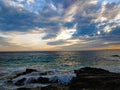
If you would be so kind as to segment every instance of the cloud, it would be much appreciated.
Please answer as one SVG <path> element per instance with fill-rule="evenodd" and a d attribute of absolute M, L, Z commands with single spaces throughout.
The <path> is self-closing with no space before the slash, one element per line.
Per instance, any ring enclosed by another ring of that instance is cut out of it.
<path fill-rule="evenodd" d="M 15 31 L 20 32 L 29 32 L 31 30 L 38 28 L 46 28 L 46 30 L 42 33 L 46 33 L 43 39 L 47 39 L 56 37 L 59 32 L 60 32 L 59 27 L 61 27 L 61 24 L 65 22 L 63 20 L 63 22 L 59 19 L 55 20 L 51 20 L 51 18 L 56 17 L 61 18 L 64 11 L 60 11 L 68 7 L 73 2 L 66 1 L 65 5 L 63 3 L 65 3 L 58 0 L 57 2 L 53 0 L 53 1 L 48 0 L 48 1 L 41 1 L 41 3 L 44 2 L 45 5 L 39 4 L 39 0 L 31 1 L 32 0 L 27 0 L 26 2 L 23 0 L 22 0 L 18 2 L 18 0 L 17 1 L 7 0 L 8 1 L 1 0 L 0 3 L 0 13 L 3 13 L 0 16 L 0 31 L 7 32 Z M 25 4 L 29 2 L 30 4 L 30 2 L 33 3 L 33 2 L 37 5 L 39 5 L 34 8 L 36 10 L 33 10 L 32 6 L 28 6 L 31 8 L 31 11 L 29 10 L 27 5 Z M 20 5 L 23 7 L 21 8 L 16 5 Z M 54 9 L 53 10 L 53 6 L 55 8 L 56 6 L 56 10 Z M 65 26 L 69 24 L 67 22 Z M 57 6 L 59 4 L 59 6 L 58 8 Z M 62 5 L 63 4 L 63 6 L 60 6 L 60 5 Z M 24 4 L 21 3 L 25 2 L 24 3 Z M 55 25 L 55 29 L 54 27 Z M 51 33 L 52 31 L 52 35 Z M 36 12 L 33 12 L 34 11 Z M 70 25 L 69 26 L 70 28 Z"/>
<path fill-rule="evenodd" d="M 46 44 L 51 45 L 63 45 L 70 42 L 66 41 L 67 40 L 59 40 L 57 41 L 49 42 Z"/>
<path fill-rule="evenodd" d="M 61 0 L 63 1 L 59 0 L 51 0 L 51 1 L 57 8 L 62 7 L 65 9 L 66 8 L 67 8 L 77 1 L 78 0 Z"/>
<path fill-rule="evenodd" d="M 0 46 L 9 46 L 11 44 L 9 43 L 8 42 L 9 39 L 2 37 L 0 37 Z"/>
<path fill-rule="evenodd" d="M 103 46 L 104 48 L 102 49 L 105 49 L 105 46 L 107 50 L 107 47 L 110 47 L 114 45 L 114 46 L 113 50 L 115 47 L 115 45 L 117 49 L 119 48 L 120 50 L 120 47 L 117 47 L 119 44 L 120 46 L 120 41 L 119 40 L 120 36 L 115 36 L 107 35 L 103 36 L 104 35 L 100 36 L 84 36 L 83 38 L 83 36 L 79 38 L 82 39 L 73 44 L 71 44 L 67 46 L 61 47 L 63 51 L 64 50 L 89 50 L 97 48 L 97 49 L 101 48 L 101 50 Z M 70 41 L 69 43 L 71 43 Z"/>
<path fill-rule="evenodd" d="M 120 33 L 120 26 L 113 28 L 113 30 L 109 33 L 111 34 L 118 35 L 119 37 Z"/>
<path fill-rule="evenodd" d="M 18 8 L 16 9 L 11 6 L 6 6 L 6 3 L 1 1 L 0 2 L 0 9 L 1 7 L 0 14 L 1 12 L 0 16 L 0 20 L 1 18 L 0 23 L 0 31 L 26 31 L 31 28 L 33 28 L 31 27 L 36 25 L 34 24 L 33 23 L 35 17 L 37 17 L 33 14 L 24 10 L 20 11 L 19 12 Z"/>
<path fill-rule="evenodd" d="M 103 1 L 103 2 L 100 3 L 99 1 L 97 4 L 85 3 L 83 4 L 82 10 L 78 10 L 78 13 L 76 13 L 75 18 L 75 20 L 77 24 L 77 30 L 73 36 L 78 36 L 78 37 L 82 35 L 93 35 L 97 34 L 97 31 L 100 31 L 100 34 L 104 34 L 103 33 L 105 34 L 110 31 L 115 29 L 112 28 L 118 27 L 120 26 L 119 23 L 120 23 L 118 18 L 117 18 L 119 14 L 119 10 L 120 8 L 118 4 L 114 2 L 111 3 Z M 78 7 L 80 8 L 81 6 L 79 5 Z M 105 30 L 108 29 L 110 30 Z M 84 5 L 85 4 L 85 7 Z"/>
<path fill-rule="evenodd" d="M 58 27 L 52 27 L 47 30 L 43 31 L 44 34 L 45 32 L 45 35 L 41 38 L 44 39 L 49 39 L 56 38 L 60 31 L 60 28 Z"/>
<path fill-rule="evenodd" d="M 16 8 L 14 4 L 10 4 L 10 6 L 7 1 L 5 1 L 1 0 L 0 3 L 0 13 L 3 13 L 0 16 L 0 31 L 16 31 L 23 32 L 34 29 L 37 27 L 40 28 L 55 26 L 56 24 L 56 27 L 59 23 L 59 21 L 51 21 L 50 22 L 49 17 L 53 17 L 57 15 L 58 15 L 56 11 L 52 10 L 50 6 L 49 5 L 45 5 L 42 9 L 43 10 L 38 11 L 39 15 L 33 12 L 31 12 L 25 8 L 25 7 L 20 10 L 19 9 L 17 6 Z M 13 2 L 16 3 L 13 1 L 9 2 L 11 1 L 8 2 L 13 3 Z"/>
<path fill-rule="evenodd" d="M 88 47 L 88 48 L 97 47 L 115 44 L 119 44 L 120 26 L 120 4 L 119 0 L 118 1 L 102 0 L 1 0 L 0 3 L 0 33 L 5 33 L 5 32 L 11 35 L 11 33 L 18 35 L 19 34 L 27 34 L 32 33 L 45 34 L 39 38 L 48 43 L 45 44 L 50 45 L 61 45 L 62 49 L 69 48 L 80 48 L 80 49 Z M 0 39 L 1 43 L 4 43 L 7 41 L 4 39 Z M 69 45 L 69 47 L 63 46 L 67 44 Z M 77 42 L 73 43 L 74 41 L 72 40 L 77 40 Z M 75 30 L 71 32 L 70 32 L 73 28 Z M 108 43 L 109 44 L 104 44 L 104 43 Z M 6 43 L 7 44 L 9 45 L 9 43 Z"/>
<path fill-rule="evenodd" d="M 0 37 L 0 47 L 18 47 L 20 46 L 16 44 L 11 42 L 12 39 L 8 37 Z M 20 47 L 22 47 L 21 45 Z"/>

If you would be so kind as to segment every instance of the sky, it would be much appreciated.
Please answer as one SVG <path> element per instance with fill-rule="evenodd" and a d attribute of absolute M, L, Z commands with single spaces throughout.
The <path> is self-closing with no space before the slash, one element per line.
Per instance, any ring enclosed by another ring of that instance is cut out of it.
<path fill-rule="evenodd" d="M 120 0 L 0 0 L 0 51 L 40 51 L 73 50 L 93 50 L 112 49 L 120 49 Z"/>

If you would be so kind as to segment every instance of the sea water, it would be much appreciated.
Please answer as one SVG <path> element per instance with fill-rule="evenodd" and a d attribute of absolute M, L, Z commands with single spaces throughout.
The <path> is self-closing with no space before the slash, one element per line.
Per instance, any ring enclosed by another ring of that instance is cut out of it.
<path fill-rule="evenodd" d="M 114 72 L 120 72 L 120 50 L 102 50 L 100 51 L 43 51 L 21 52 L 0 52 L 0 87 L 7 87 L 4 82 L 5 82 L 6 78 L 7 78 L 15 74 L 16 73 L 20 72 L 25 71 L 26 68 L 32 68 L 36 69 L 40 71 L 51 71 L 52 73 L 51 75 L 51 72 L 49 76 L 49 74 L 46 76 L 51 78 L 51 79 L 57 75 L 62 84 L 62 82 L 69 82 L 70 79 L 74 76 L 73 71 L 80 68 L 85 67 L 94 67 L 101 68 Z M 32 73 L 27 76 L 28 78 L 31 77 L 37 77 L 37 73 Z M 117 55 L 119 56 L 114 56 L 112 55 Z"/>

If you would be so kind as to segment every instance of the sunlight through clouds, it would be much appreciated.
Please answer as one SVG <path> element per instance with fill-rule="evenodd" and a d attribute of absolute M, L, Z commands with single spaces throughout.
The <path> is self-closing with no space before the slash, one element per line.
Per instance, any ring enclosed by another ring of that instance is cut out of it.
<path fill-rule="evenodd" d="M 45 50 L 49 49 L 54 50 L 64 50 L 68 49 L 72 50 L 77 49 L 81 50 L 85 49 L 106 47 L 114 45 L 118 46 L 120 43 L 119 39 L 120 37 L 120 4 L 119 0 L 0 0 L 0 39 L 1 37 L 0 42 L 3 43 L 0 47 L 1 50 L 5 50 L 5 46 L 7 47 L 6 49 L 13 48 L 13 46 L 15 50 L 19 50 L 21 49 L 25 50 L 31 48 L 34 50 L 38 49 L 39 50 Z M 110 42 L 111 43 L 103 44 L 106 42 Z"/>

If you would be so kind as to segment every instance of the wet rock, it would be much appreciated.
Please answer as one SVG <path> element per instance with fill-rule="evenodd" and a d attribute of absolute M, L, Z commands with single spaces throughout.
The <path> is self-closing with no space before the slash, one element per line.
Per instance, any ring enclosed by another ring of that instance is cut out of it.
<path fill-rule="evenodd" d="M 20 86 L 20 85 L 24 85 L 24 83 L 26 79 L 27 78 L 23 78 L 21 79 L 16 82 L 15 81 L 15 85 Z"/>
<path fill-rule="evenodd" d="M 49 78 L 43 77 L 39 77 L 37 80 L 38 82 L 43 84 L 50 83 Z"/>
<path fill-rule="evenodd" d="M 41 90 L 58 90 L 58 88 L 54 86 L 50 85 L 49 85 L 45 87 L 41 87 Z"/>
<path fill-rule="evenodd" d="M 19 89 L 15 89 L 18 90 L 32 90 L 29 88 L 17 88 Z"/>
<path fill-rule="evenodd" d="M 58 76 L 53 76 L 55 77 L 52 77 L 50 81 L 52 82 L 50 83 L 59 83 L 59 79 Z"/>
<path fill-rule="evenodd" d="M 28 83 L 37 83 L 46 84 L 51 83 L 49 79 L 50 78 L 42 77 L 37 78 L 39 79 L 34 78 L 30 78 L 27 82 Z"/>
<path fill-rule="evenodd" d="M 82 68 L 78 70 L 75 70 L 75 73 L 78 75 L 72 79 L 69 85 L 69 89 L 72 90 L 79 90 L 84 89 L 99 90 L 120 90 L 120 74 L 118 73 L 113 73 L 106 70 L 104 70 L 99 68 L 95 68 L 85 67 L 87 68 Z"/>
<path fill-rule="evenodd" d="M 113 79 L 115 80 L 107 81 L 104 83 L 104 88 L 108 89 L 109 90 L 120 90 L 120 79 Z"/>
<path fill-rule="evenodd" d="M 45 87 L 41 87 L 41 90 L 69 90 L 69 89 L 68 85 L 58 84 L 51 84 L 53 85 L 49 85 Z M 73 88 L 73 90 L 74 90 L 74 89 Z"/>
<path fill-rule="evenodd" d="M 119 55 L 112 55 L 112 57 L 120 57 Z"/>
<path fill-rule="evenodd" d="M 11 80 L 6 81 L 9 83 L 13 83 L 13 81 Z"/>
<path fill-rule="evenodd" d="M 49 73 L 45 72 L 41 72 L 40 75 L 47 75 Z"/>
<path fill-rule="evenodd" d="M 38 83 L 45 84 L 52 83 L 50 84 L 57 83 L 58 83 L 58 77 L 55 78 L 54 76 L 54 79 L 50 80 L 49 78 L 43 77 L 38 77 L 40 78 L 35 79 L 37 78 L 29 78 L 27 81 L 28 84 L 33 83 Z"/>
<path fill-rule="evenodd" d="M 78 70 L 73 71 L 78 75 L 85 74 L 106 74 L 111 73 L 109 71 L 98 68 L 84 67 L 86 68 L 82 68 Z"/>
<path fill-rule="evenodd" d="M 15 76 L 12 78 L 16 78 L 22 75 L 25 75 L 33 72 L 37 72 L 37 70 L 35 69 L 25 69 L 27 70 L 21 73 L 19 73 Z"/>
<path fill-rule="evenodd" d="M 48 75 L 49 73 L 49 75 L 54 73 L 51 71 L 44 71 L 46 72 L 41 72 L 40 75 Z"/>
<path fill-rule="evenodd" d="M 29 83 L 38 83 L 38 80 L 35 78 L 31 78 L 26 82 Z"/>
<path fill-rule="evenodd" d="M 74 71 L 76 75 L 76 77 L 73 77 L 71 81 L 70 82 L 65 84 L 66 83 L 61 83 L 61 85 L 58 81 L 58 77 L 54 77 L 50 80 L 49 78 L 45 77 L 34 78 L 34 77 L 27 79 L 27 84 L 33 83 L 44 84 L 49 84 L 48 86 L 44 87 L 39 87 L 39 89 L 37 88 L 19 88 L 16 90 L 120 90 L 120 73 L 116 73 L 110 72 L 106 70 L 100 68 L 84 67 L 86 68 L 82 68 L 78 70 L 76 70 Z M 14 84 L 18 86 L 24 85 L 24 83 L 26 80 L 26 78 L 23 78 L 19 80 L 15 83 Z M 26 68 L 26 72 L 25 70 L 24 74 L 29 73 L 36 71 L 37 70 L 27 70 Z M 10 80 L 9 82 L 11 82 Z"/>
<path fill-rule="evenodd" d="M 37 70 L 35 69 L 26 69 L 26 73 L 31 73 L 36 71 L 37 73 Z"/>

